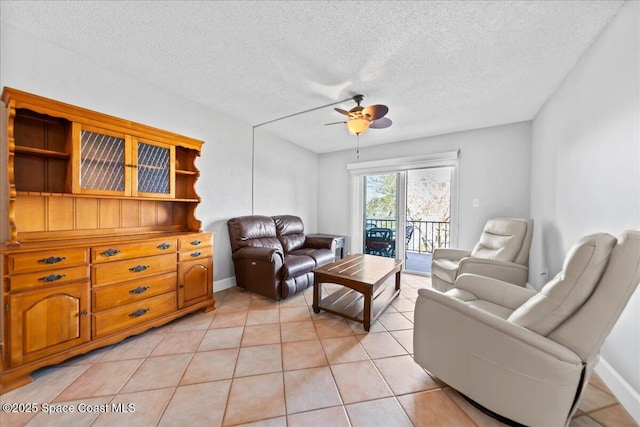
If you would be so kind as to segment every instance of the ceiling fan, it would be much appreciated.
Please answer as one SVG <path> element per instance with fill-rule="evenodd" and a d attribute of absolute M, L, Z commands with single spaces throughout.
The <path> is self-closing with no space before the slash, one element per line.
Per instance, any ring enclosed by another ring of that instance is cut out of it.
<path fill-rule="evenodd" d="M 359 135 L 365 132 L 368 128 L 377 129 L 386 128 L 392 125 L 392 121 L 388 118 L 384 117 L 389 110 L 387 106 L 379 104 L 366 107 L 360 105 L 364 97 L 363 95 L 356 95 L 352 98 L 358 105 L 348 111 L 338 108 L 334 108 L 337 112 L 348 117 L 348 121 L 332 122 L 324 125 L 330 125 L 342 123 L 346 123 L 349 132 L 355 135 Z"/>

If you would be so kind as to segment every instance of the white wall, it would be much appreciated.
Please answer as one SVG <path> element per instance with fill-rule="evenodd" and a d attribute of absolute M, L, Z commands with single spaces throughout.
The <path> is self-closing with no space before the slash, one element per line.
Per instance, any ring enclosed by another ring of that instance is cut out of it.
<path fill-rule="evenodd" d="M 229 117 L 218 111 L 213 111 L 171 92 L 171 88 L 160 88 L 33 37 L 3 23 L 0 34 L 1 40 L 0 86 L 7 86 L 46 97 L 199 139 L 204 140 L 202 155 L 196 163 L 202 174 L 197 185 L 197 191 L 203 200 L 195 215 L 202 221 L 203 230 L 215 231 L 214 281 L 234 276 L 231 259 L 226 220 L 233 216 L 251 213 L 251 154 L 252 126 Z"/>
<path fill-rule="evenodd" d="M 350 198 L 349 177 L 346 166 L 349 163 L 422 155 L 454 151 L 460 148 L 459 169 L 459 234 L 458 247 L 470 249 L 476 244 L 487 219 L 494 217 L 529 217 L 530 122 L 512 124 L 455 133 L 421 139 L 366 148 L 366 133 L 360 137 L 360 159 L 356 161 L 355 136 L 352 150 L 321 154 L 319 165 L 319 232 L 349 235 L 349 214 Z M 480 207 L 472 207 L 473 198 L 480 199 Z M 393 132 L 393 128 L 384 131 Z"/>
<path fill-rule="evenodd" d="M 317 232 L 317 179 L 318 155 L 307 150 L 276 138 L 264 128 L 255 129 L 255 188 L 252 206 L 252 126 L 188 100 L 170 90 L 158 87 L 36 38 L 3 23 L 1 30 L 1 42 L 0 87 L 6 86 L 199 139 L 205 141 L 201 156 L 197 161 L 201 176 L 197 184 L 197 190 L 202 202 L 195 213 L 205 231 L 215 231 L 214 279 L 217 290 L 232 285 L 234 273 L 226 223 L 230 217 L 252 214 L 252 207 L 256 214 L 295 214 L 303 218 L 307 232 Z"/>
<path fill-rule="evenodd" d="M 552 277 L 561 270 L 565 254 L 576 241 L 585 235 L 596 232 L 607 232 L 617 236 L 627 229 L 640 229 L 640 57 L 639 28 L 640 6 L 638 2 L 627 2 L 566 78 L 559 88 L 537 115 L 532 124 L 531 212 L 537 226 L 532 247 L 530 276 L 539 288 L 544 281 L 543 270 L 548 267 L 548 277 Z M 626 384 L 616 385 L 604 378 L 610 387 L 626 389 L 635 399 L 625 405 L 631 412 L 635 406 L 635 418 L 640 420 L 640 299 L 638 289 L 605 343 L 601 355 L 615 372 L 611 375 L 597 368 L 598 373 L 611 378 L 619 375 Z M 617 396 L 624 403 L 624 396 Z"/>
<path fill-rule="evenodd" d="M 309 234 L 317 231 L 318 217 L 318 155 L 304 148 L 278 138 L 269 132 L 267 127 L 257 127 L 255 133 L 254 214 L 269 215 L 289 214 L 301 217 L 305 226 L 305 232 Z"/>

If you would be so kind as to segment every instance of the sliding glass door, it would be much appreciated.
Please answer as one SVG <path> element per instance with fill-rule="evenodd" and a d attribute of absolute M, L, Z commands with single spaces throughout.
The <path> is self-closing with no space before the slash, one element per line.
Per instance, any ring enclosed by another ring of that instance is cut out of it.
<path fill-rule="evenodd" d="M 396 242 L 397 238 L 398 214 L 398 192 L 398 173 L 387 173 L 389 174 L 370 175 L 364 176 L 364 199 L 365 203 L 364 210 L 365 214 L 363 231 L 364 253 L 386 257 L 395 258 L 397 250 Z"/>
<path fill-rule="evenodd" d="M 454 168 L 448 165 L 447 167 L 439 167 L 416 169 L 406 171 L 407 175 L 406 202 L 406 258 L 405 269 L 412 272 L 428 274 L 431 272 L 431 262 L 434 249 L 450 247 L 451 239 L 452 183 Z"/>
<path fill-rule="evenodd" d="M 366 175 L 363 178 L 364 188 L 363 203 L 363 253 L 406 260 L 405 270 L 418 273 L 430 274 L 433 249 L 450 247 L 451 238 L 452 183 L 454 168 L 451 166 L 403 170 L 396 172 Z"/>
<path fill-rule="evenodd" d="M 459 150 L 421 156 L 397 158 L 351 163 L 346 166 L 350 175 L 350 232 L 349 253 L 365 253 L 405 260 L 405 271 L 430 275 L 432 255 L 436 248 L 457 247 L 458 204 L 457 200 L 459 165 Z"/>

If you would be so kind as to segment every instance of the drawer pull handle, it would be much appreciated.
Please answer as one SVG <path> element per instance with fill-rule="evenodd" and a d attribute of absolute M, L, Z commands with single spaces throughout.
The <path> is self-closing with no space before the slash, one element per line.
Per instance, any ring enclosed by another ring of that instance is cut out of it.
<path fill-rule="evenodd" d="M 144 271 L 150 267 L 149 265 L 138 265 L 138 266 L 130 268 L 128 269 L 132 272 L 140 272 Z"/>
<path fill-rule="evenodd" d="M 140 294 L 144 292 L 150 288 L 147 286 L 141 286 L 139 287 L 138 287 L 129 291 L 130 294 Z"/>
<path fill-rule="evenodd" d="M 38 262 L 40 263 L 47 264 L 55 264 L 60 262 L 66 259 L 66 257 L 55 257 L 53 256 L 51 257 L 39 260 Z"/>
<path fill-rule="evenodd" d="M 171 245 L 167 243 L 163 243 L 159 245 L 158 244 L 157 248 L 163 250 L 169 249 L 171 246 Z"/>
<path fill-rule="evenodd" d="M 201 244 L 201 241 L 197 240 L 195 240 L 191 242 L 191 246 L 192 245 L 196 246 Z"/>
<path fill-rule="evenodd" d="M 194 252 L 190 255 L 193 257 L 199 257 L 201 254 L 201 252 Z"/>
<path fill-rule="evenodd" d="M 134 317 L 134 318 L 142 316 L 150 310 L 149 308 L 145 309 L 139 309 L 129 315 L 130 317 Z"/>
<path fill-rule="evenodd" d="M 102 252 L 101 251 L 101 255 L 108 257 L 114 256 L 120 253 L 120 250 L 119 250 L 111 248 Z"/>
<path fill-rule="evenodd" d="M 39 278 L 40 281 L 49 282 L 54 282 L 63 278 L 67 275 L 64 274 L 53 274 Z"/>

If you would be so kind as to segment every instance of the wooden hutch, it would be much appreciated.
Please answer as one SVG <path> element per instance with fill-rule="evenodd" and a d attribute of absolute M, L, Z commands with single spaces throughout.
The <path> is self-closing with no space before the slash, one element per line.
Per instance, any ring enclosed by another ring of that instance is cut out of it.
<path fill-rule="evenodd" d="M 35 370 L 122 340 L 200 309 L 213 310 L 213 235 L 201 231 L 201 223 L 194 215 L 200 200 L 194 188 L 199 175 L 195 163 L 204 142 L 8 88 L 3 89 L 2 148 L 0 170 L 9 172 L 0 180 L 2 186 L 0 206 L 3 244 L 0 248 L 2 280 L 0 328 L 0 394 L 30 382 L 29 375 Z"/>

